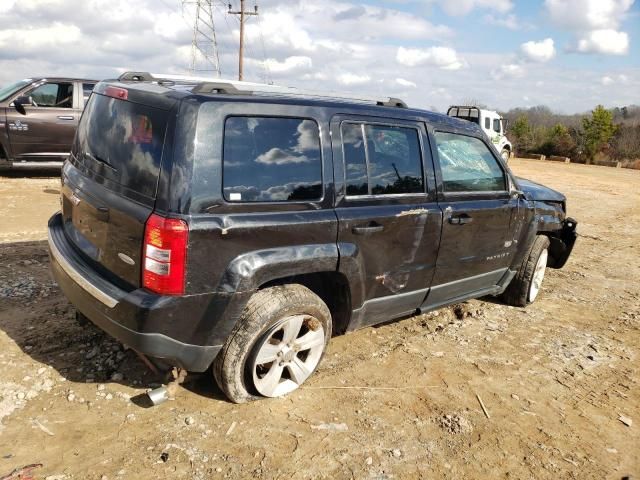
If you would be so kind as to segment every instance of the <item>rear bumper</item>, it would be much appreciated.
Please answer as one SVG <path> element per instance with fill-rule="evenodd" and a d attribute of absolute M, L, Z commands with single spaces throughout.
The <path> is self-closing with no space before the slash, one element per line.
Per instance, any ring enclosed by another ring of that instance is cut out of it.
<path fill-rule="evenodd" d="M 63 293 L 78 310 L 104 331 L 121 342 L 146 355 L 162 359 L 169 364 L 197 372 L 206 371 L 223 345 L 198 345 L 176 339 L 175 332 L 191 332 L 201 339 L 211 338 L 211 334 L 205 329 L 215 327 L 209 322 L 203 327 L 201 320 L 207 313 L 219 313 L 218 303 L 209 296 L 162 297 L 140 289 L 128 292 L 111 283 L 88 265 L 74 249 L 64 234 L 61 214 L 56 214 L 49 221 L 48 238 L 52 272 Z M 228 329 L 222 328 L 220 334 Z"/>

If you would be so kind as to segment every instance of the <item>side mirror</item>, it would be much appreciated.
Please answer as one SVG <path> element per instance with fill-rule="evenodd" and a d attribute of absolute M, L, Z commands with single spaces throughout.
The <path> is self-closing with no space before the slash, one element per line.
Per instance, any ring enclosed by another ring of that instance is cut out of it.
<path fill-rule="evenodd" d="M 13 104 L 15 108 L 20 114 L 25 115 L 26 115 L 26 111 L 24 107 L 24 105 L 33 105 L 33 101 L 31 97 L 29 96 L 20 96 L 13 101 Z"/>
<path fill-rule="evenodd" d="M 524 198 L 524 192 L 515 188 L 512 188 L 510 192 L 512 198 Z"/>

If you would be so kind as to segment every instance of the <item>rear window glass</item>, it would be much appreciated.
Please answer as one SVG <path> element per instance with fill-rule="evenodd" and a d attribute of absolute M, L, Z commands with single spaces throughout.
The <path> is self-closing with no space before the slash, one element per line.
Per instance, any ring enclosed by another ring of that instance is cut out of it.
<path fill-rule="evenodd" d="M 89 168 L 122 185 L 146 197 L 155 197 L 167 120 L 167 112 L 147 106 L 124 101 L 101 95 L 92 95 L 78 128 L 74 151 L 77 160 Z"/>
<path fill-rule="evenodd" d="M 322 196 L 322 172 L 318 124 L 314 120 L 296 118 L 250 117 L 230 117 L 225 121 L 223 163 L 223 184 L 225 200 L 232 202 L 263 202 L 319 200 Z"/>

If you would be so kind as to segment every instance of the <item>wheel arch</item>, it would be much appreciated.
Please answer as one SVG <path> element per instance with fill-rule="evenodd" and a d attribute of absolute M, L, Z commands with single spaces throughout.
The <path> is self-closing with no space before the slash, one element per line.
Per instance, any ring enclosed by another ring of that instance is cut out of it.
<path fill-rule="evenodd" d="M 337 245 L 335 243 L 292 246 L 249 252 L 237 257 L 229 264 L 222 277 L 218 290 L 231 294 L 255 292 L 272 286 L 293 283 L 302 284 L 319 296 L 328 306 L 333 319 L 333 332 L 338 333 L 345 333 L 351 317 L 353 280 L 339 270 L 340 256 Z M 245 295 L 243 305 L 238 304 L 234 305 L 234 311 L 237 315 L 249 299 Z"/>
<path fill-rule="evenodd" d="M 306 287 L 318 296 L 327 306 L 331 314 L 334 334 L 342 334 L 346 332 L 351 318 L 351 293 L 348 280 L 342 273 L 335 271 L 325 271 L 292 275 L 271 280 L 259 286 L 259 290 L 278 285 L 293 284 L 300 284 Z"/>

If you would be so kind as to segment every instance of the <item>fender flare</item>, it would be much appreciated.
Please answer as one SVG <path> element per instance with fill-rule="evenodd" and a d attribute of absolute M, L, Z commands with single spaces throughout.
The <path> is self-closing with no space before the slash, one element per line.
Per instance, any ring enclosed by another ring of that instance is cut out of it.
<path fill-rule="evenodd" d="M 339 256 L 338 247 L 334 242 L 330 244 L 314 244 L 282 247 L 253 251 L 238 256 L 229 263 L 222 276 L 217 290 L 222 293 L 238 293 L 254 291 L 267 282 L 281 278 L 300 274 L 333 271 L 338 271 Z"/>

